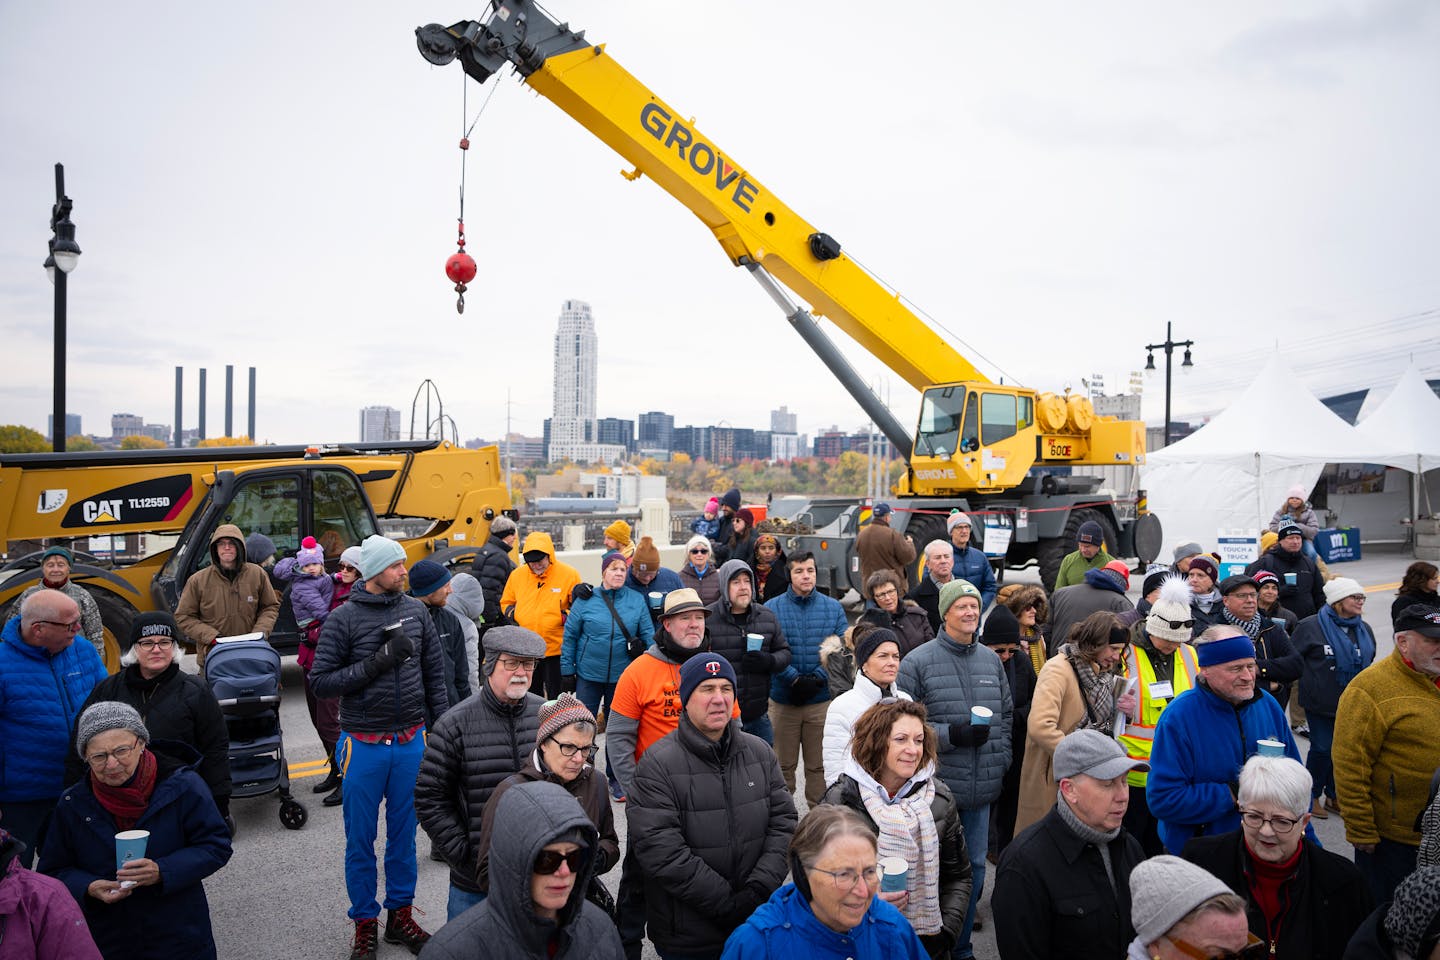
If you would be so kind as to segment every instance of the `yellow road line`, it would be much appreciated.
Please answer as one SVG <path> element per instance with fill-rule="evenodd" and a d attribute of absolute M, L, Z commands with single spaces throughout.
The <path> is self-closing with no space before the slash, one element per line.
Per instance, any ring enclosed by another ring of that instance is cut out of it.
<path fill-rule="evenodd" d="M 1401 586 L 1401 582 L 1394 582 L 1392 583 L 1382 584 L 1365 587 L 1365 593 L 1378 592 L 1397 589 Z"/>

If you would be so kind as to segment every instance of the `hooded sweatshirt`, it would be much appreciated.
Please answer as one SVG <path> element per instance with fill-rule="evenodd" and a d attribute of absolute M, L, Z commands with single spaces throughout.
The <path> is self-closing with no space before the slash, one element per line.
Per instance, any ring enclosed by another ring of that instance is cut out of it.
<path fill-rule="evenodd" d="M 464 643 L 469 669 L 468 677 L 478 678 L 482 658 L 479 652 L 479 627 L 485 608 L 485 598 L 483 588 L 479 580 L 469 573 L 459 573 L 454 575 L 450 583 L 452 590 L 445 607 L 460 618 L 464 637 Z"/>
<path fill-rule="evenodd" d="M 767 713 L 771 675 L 790 666 L 792 655 L 775 614 L 760 603 L 758 586 L 753 571 L 744 560 L 733 559 L 725 562 L 720 568 L 721 597 L 708 606 L 707 630 L 713 651 L 725 657 L 736 671 L 738 681 L 737 700 L 740 706 L 742 720 L 750 722 Z M 751 604 L 743 614 L 737 614 L 732 608 L 729 596 L 729 586 L 731 579 L 742 572 L 749 576 L 752 589 Z M 747 636 L 750 632 L 763 637 L 760 651 L 769 659 L 763 670 L 745 670 Z"/>
<path fill-rule="evenodd" d="M 202 666 L 209 648 L 218 637 L 260 632 L 268 636 L 274 627 L 279 613 L 280 603 L 267 572 L 257 565 L 247 561 L 243 535 L 239 527 L 232 524 L 222 524 L 216 528 L 210 542 L 211 564 L 188 578 L 175 612 L 176 623 L 197 649 L 197 662 Z M 219 542 L 227 538 L 235 541 L 237 548 L 236 568 L 228 571 L 222 569 L 217 552 Z"/>
<path fill-rule="evenodd" d="M 555 549 L 550 534 L 543 532 L 532 532 L 525 538 L 520 555 L 534 551 L 543 551 L 551 561 L 544 573 L 537 577 L 526 562 L 519 564 L 507 579 L 499 605 L 513 623 L 530 629 L 546 640 L 546 657 L 559 656 L 562 650 L 564 621 L 570 609 L 572 589 L 583 580 L 574 567 L 556 560 Z"/>
<path fill-rule="evenodd" d="M 532 782 L 514 786 L 499 797 L 489 860 L 489 894 L 485 901 L 439 929 L 425 948 L 426 957 L 438 960 L 459 960 L 483 954 L 511 958 L 597 958 L 601 960 L 622 960 L 624 953 L 616 926 L 602 910 L 584 899 L 593 872 L 598 842 L 597 831 L 576 799 L 554 783 Z M 590 853 L 576 877 L 568 899 L 554 920 L 537 916 L 531 892 L 532 864 L 545 845 L 561 841 L 578 843 Z"/>

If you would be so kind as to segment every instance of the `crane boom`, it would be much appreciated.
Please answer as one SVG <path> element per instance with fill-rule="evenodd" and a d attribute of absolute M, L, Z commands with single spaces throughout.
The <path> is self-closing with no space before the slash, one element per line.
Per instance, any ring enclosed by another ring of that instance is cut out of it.
<path fill-rule="evenodd" d="M 988 382 L 986 377 L 906 307 L 902 301 L 841 251 L 839 244 L 789 208 L 752 175 L 607 54 L 564 23 L 556 23 L 531 0 L 500 0 L 487 22 L 463 21 L 449 27 L 431 25 L 417 30 L 417 41 L 425 58 L 440 65 L 458 57 L 468 75 L 483 83 L 506 64 L 512 65 L 532 87 L 634 165 L 627 177 L 648 176 L 703 221 L 735 265 L 757 264 L 810 304 L 811 313 L 828 319 L 918 391 L 937 383 L 964 381 Z"/>

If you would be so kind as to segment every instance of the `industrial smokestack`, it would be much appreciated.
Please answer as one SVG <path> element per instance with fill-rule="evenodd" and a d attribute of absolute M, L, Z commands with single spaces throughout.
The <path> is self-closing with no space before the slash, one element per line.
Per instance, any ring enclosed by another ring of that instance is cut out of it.
<path fill-rule="evenodd" d="M 252 442 L 256 440 L 256 368 L 252 366 L 248 369 L 249 381 L 249 402 L 248 406 L 247 435 L 251 438 Z"/>
<path fill-rule="evenodd" d="M 183 409 L 183 367 L 175 366 L 175 406 L 174 429 L 174 447 L 179 448 L 183 447 L 182 413 Z"/>
<path fill-rule="evenodd" d="M 198 439 L 202 440 L 206 438 L 206 411 L 207 401 L 206 397 L 207 381 L 207 372 L 206 368 L 199 368 L 199 398 L 198 421 L 197 427 Z"/>
<path fill-rule="evenodd" d="M 233 437 L 233 365 L 227 364 L 225 368 L 225 392 L 224 425 L 225 430 L 224 437 Z"/>

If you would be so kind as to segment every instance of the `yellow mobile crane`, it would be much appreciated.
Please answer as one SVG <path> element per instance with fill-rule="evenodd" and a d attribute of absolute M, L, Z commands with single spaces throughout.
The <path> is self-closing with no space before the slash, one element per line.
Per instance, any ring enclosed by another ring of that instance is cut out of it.
<path fill-rule="evenodd" d="M 839 243 L 790 209 L 740 164 L 580 32 L 554 20 L 534 0 L 492 0 L 487 20 L 417 28 L 417 44 L 424 59 L 439 66 L 458 59 L 467 74 L 482 84 L 506 66 L 633 165 L 626 178 L 649 177 L 704 222 L 734 264 L 746 268 L 784 312 L 789 321 L 910 464 L 898 491 L 917 544 L 944 535 L 943 517 L 952 506 L 985 514 L 988 527 L 1008 527 L 1013 533 L 1003 559 L 1012 567 L 1037 560 L 1048 584 L 1053 582 L 1061 557 L 1073 547 L 1075 529 L 1087 518 L 1101 522 L 1112 550 L 1150 560 L 1160 548 L 1159 522 L 1136 508 L 1137 499 L 1097 494 L 1100 480 L 1053 469 L 1087 465 L 1136 466 L 1144 460 L 1144 424 L 1096 415 L 1088 398 L 992 383 L 843 251 Z M 823 315 L 923 395 L 914 439 L 870 390 L 814 321 Z M 858 569 L 848 538 L 860 512 L 849 511 L 822 552 L 821 585 L 836 591 L 852 585 Z M 796 305 L 786 288 L 809 303 L 810 311 Z"/>
<path fill-rule="evenodd" d="M 47 454 L 0 455 L 0 542 L 14 552 L 0 568 L 0 618 L 12 617 L 15 597 L 40 580 L 41 543 L 67 542 L 77 555 L 71 578 L 95 597 L 104 621 L 107 666 L 114 671 L 133 616 L 142 611 L 174 610 L 187 579 L 210 563 L 210 536 L 221 523 L 236 523 L 246 535 L 259 532 L 271 538 L 281 556 L 293 555 L 305 536 L 315 536 L 325 550 L 328 570 L 336 570 L 340 551 L 381 530 L 382 519 L 412 519 L 424 532 L 400 541 L 411 562 L 427 557 L 448 565 L 469 560 L 485 543 L 491 522 L 500 512 L 515 516 L 502 478 L 497 448 L 461 449 L 439 440 L 325 447 L 270 446 Z M 300 636 L 287 595 L 270 642 L 282 651 L 295 647 Z M 92 537 L 112 542 L 132 533 L 144 535 L 134 556 L 98 557 L 92 551 Z"/>

